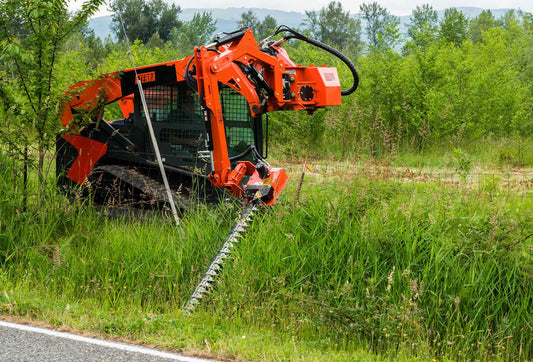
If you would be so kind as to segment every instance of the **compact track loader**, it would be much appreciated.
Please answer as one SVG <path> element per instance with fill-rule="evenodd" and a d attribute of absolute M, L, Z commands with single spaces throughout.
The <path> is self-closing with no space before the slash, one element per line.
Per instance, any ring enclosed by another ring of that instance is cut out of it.
<path fill-rule="evenodd" d="M 160 149 L 161 159 L 176 203 L 181 210 L 191 207 L 198 201 L 215 202 L 228 193 L 239 199 L 259 199 L 263 204 L 272 205 L 287 182 L 287 175 L 282 168 L 271 168 L 265 160 L 266 153 L 264 116 L 267 112 L 281 110 L 313 110 L 341 104 L 341 96 L 353 92 L 357 86 L 358 78 L 355 68 L 343 55 L 326 45 L 308 38 L 282 25 L 276 33 L 289 33 L 279 41 L 266 40 L 258 46 L 250 29 L 238 31 L 220 36 L 210 45 L 195 48 L 193 55 L 181 60 L 131 69 L 104 75 L 97 79 L 81 82 L 71 87 L 61 122 L 67 131 L 57 139 L 57 163 L 58 183 L 63 186 L 89 184 L 96 202 L 110 201 L 148 205 L 169 203 L 156 160 L 156 147 Z M 293 38 L 308 41 L 339 56 L 351 68 L 355 81 L 348 91 L 341 91 L 336 68 L 294 65 L 281 45 L 287 40 Z M 118 101 L 124 118 L 109 122 L 104 120 L 104 106 Z M 153 127 L 156 143 L 150 141 L 149 126 Z"/>

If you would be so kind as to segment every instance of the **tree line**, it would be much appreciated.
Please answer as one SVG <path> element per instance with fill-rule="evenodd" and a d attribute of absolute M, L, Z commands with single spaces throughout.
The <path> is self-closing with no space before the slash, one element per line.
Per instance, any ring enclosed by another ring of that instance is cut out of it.
<path fill-rule="evenodd" d="M 524 137 L 532 134 L 533 85 L 533 16 L 528 13 L 510 11 L 498 19 L 487 9 L 472 19 L 454 7 L 447 9 L 441 19 L 431 5 L 417 6 L 413 11 L 405 33 L 401 31 L 399 19 L 376 2 L 362 3 L 359 14 L 351 15 L 339 2 L 333 1 L 318 11 L 308 11 L 299 31 L 339 49 L 357 64 L 361 79 L 360 88 L 339 107 L 310 114 L 297 112 L 279 112 L 271 116 L 270 125 L 274 146 L 281 145 L 281 152 L 329 154 L 347 158 L 362 153 L 377 156 L 408 148 L 418 150 L 444 139 L 477 139 L 488 136 L 505 137 Z M 180 7 L 157 0 L 113 0 L 109 6 L 114 12 L 112 26 L 114 37 L 101 40 L 87 27 L 87 21 L 104 4 L 104 0 L 86 0 L 78 13 L 70 14 L 65 0 L 4 0 L 0 5 L 0 151 L 12 156 L 11 160 L 38 169 L 41 180 L 45 179 L 47 153 L 51 152 L 60 126 L 59 117 L 65 88 L 76 82 L 97 77 L 103 73 L 131 67 L 125 40 L 129 40 L 137 66 L 179 59 L 190 54 L 194 46 L 209 43 L 213 38 L 217 22 L 208 11 L 196 14 L 191 21 L 180 21 Z M 342 63 L 330 55 L 307 44 L 290 41 L 284 45 L 295 63 L 336 65 L 344 85 L 349 85 L 352 77 Z M 280 25 L 271 15 L 260 20 L 252 10 L 243 13 L 235 26 L 252 27 L 258 40 L 268 37 Z M 111 107 L 108 118 L 119 113 Z"/>

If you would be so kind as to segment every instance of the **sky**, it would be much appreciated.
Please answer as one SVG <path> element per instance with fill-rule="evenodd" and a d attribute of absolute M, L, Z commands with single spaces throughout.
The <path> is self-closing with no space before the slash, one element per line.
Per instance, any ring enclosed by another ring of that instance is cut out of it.
<path fill-rule="evenodd" d="M 427 4 L 431 4 L 435 10 L 442 10 L 451 7 L 477 7 L 485 9 L 492 9 L 511 8 L 518 9 L 529 12 L 533 12 L 533 0 L 424 0 L 376 0 L 380 5 L 386 8 L 394 15 L 409 15 L 417 5 Z M 218 0 L 163 0 L 170 3 L 173 2 L 183 8 L 197 8 L 201 9 L 234 7 L 261 8 L 278 10 L 303 12 L 307 10 L 319 10 L 327 5 L 331 0 L 270 0 L 266 1 L 250 0 L 226 0 L 222 1 Z M 364 2 L 369 3 L 374 0 L 336 0 L 340 1 L 344 9 L 354 13 L 359 12 L 359 6 Z M 71 0 L 70 10 L 78 10 L 83 0 Z M 99 12 L 96 16 L 109 15 L 108 6 L 102 6 Z"/>

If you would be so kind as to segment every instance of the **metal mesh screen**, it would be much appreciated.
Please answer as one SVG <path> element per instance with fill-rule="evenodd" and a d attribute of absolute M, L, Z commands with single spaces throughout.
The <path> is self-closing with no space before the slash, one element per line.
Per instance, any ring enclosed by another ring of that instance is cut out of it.
<path fill-rule="evenodd" d="M 144 90 L 145 98 L 152 122 L 160 122 L 164 120 L 172 109 L 174 104 L 177 100 L 178 94 L 175 87 L 167 86 L 155 86 L 157 87 L 148 88 Z"/>
<path fill-rule="evenodd" d="M 177 166 L 191 166 L 203 168 L 201 163 L 206 161 L 198 159 L 198 152 L 207 150 L 207 141 L 206 125 L 197 95 L 191 91 L 185 83 L 175 85 L 155 86 L 144 91 L 147 105 L 162 155 L 166 158 L 166 163 Z M 220 96 L 223 113 L 229 158 L 238 155 L 246 151 L 254 142 L 254 121 L 251 115 L 248 103 L 245 97 L 223 84 L 219 84 L 220 88 Z M 144 115 L 141 107 L 141 114 Z"/>
<path fill-rule="evenodd" d="M 229 158 L 246 151 L 250 145 L 254 143 L 253 120 L 250 113 L 250 109 L 246 98 L 232 89 L 226 86 L 220 85 L 220 95 L 224 117 L 226 137 L 228 148 Z"/>
<path fill-rule="evenodd" d="M 207 137 L 203 115 L 197 95 L 191 91 L 185 83 L 174 85 L 156 86 L 145 90 L 145 97 L 150 115 L 162 155 L 166 158 L 167 163 L 177 166 L 187 166 L 202 167 L 202 161 L 198 159 L 198 152 L 207 149 L 206 141 Z"/>
<path fill-rule="evenodd" d="M 144 91 L 151 118 L 153 122 L 173 122 L 183 124 L 195 124 L 203 121 L 202 112 L 199 103 L 197 95 L 190 91 L 186 85 L 180 84 L 181 85 L 162 86 L 158 86 L 147 89 Z"/>

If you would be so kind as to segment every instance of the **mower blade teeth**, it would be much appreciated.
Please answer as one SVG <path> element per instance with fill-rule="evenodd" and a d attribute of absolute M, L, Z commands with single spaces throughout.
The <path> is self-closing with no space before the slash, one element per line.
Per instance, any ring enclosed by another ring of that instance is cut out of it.
<path fill-rule="evenodd" d="M 199 303 L 198 299 L 200 299 L 204 296 L 198 291 L 195 291 L 193 294 L 193 295 L 190 301 L 191 303 L 195 303 L 195 304 Z"/>
<path fill-rule="evenodd" d="M 237 241 L 235 240 L 228 240 L 227 245 L 228 248 L 233 249 L 235 248 L 235 245 Z"/>
<path fill-rule="evenodd" d="M 208 281 L 204 279 L 204 280 L 201 281 L 199 285 L 207 289 L 211 287 L 210 281 L 209 283 Z"/>
<path fill-rule="evenodd" d="M 212 261 L 204 275 L 194 291 L 191 297 L 184 308 L 184 314 L 189 315 L 194 311 L 196 306 L 200 304 L 200 300 L 211 290 L 212 286 L 223 267 L 224 262 L 231 257 L 232 250 L 246 231 L 253 217 L 253 212 L 259 210 L 255 204 L 248 203 L 241 212 L 240 216 L 236 221 L 225 239 L 222 247 Z"/>

